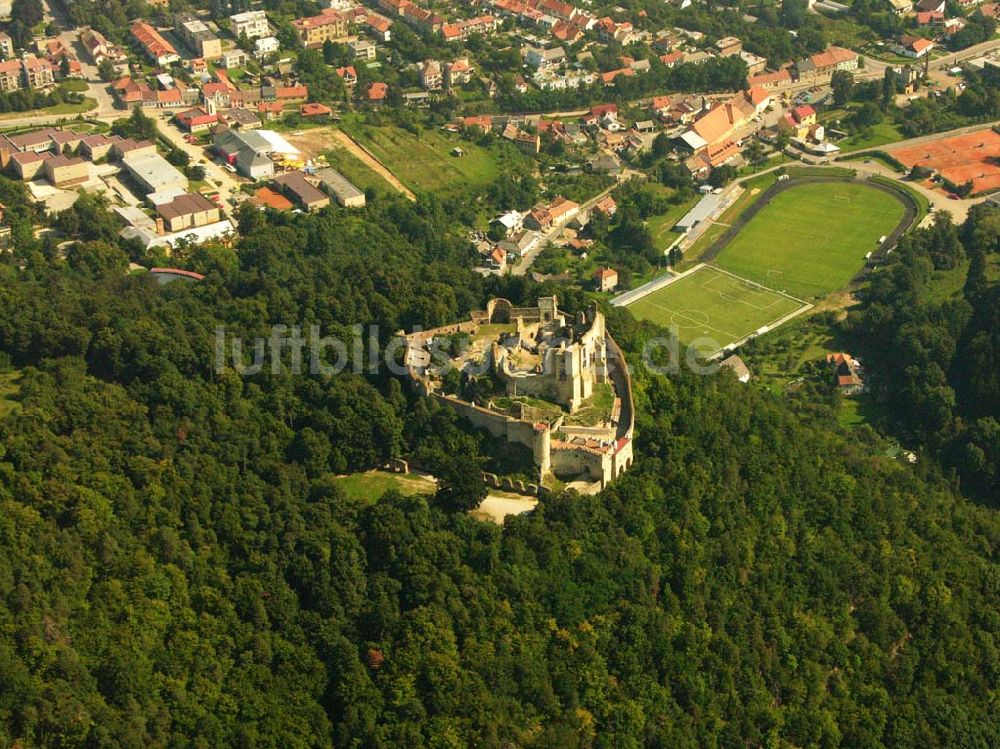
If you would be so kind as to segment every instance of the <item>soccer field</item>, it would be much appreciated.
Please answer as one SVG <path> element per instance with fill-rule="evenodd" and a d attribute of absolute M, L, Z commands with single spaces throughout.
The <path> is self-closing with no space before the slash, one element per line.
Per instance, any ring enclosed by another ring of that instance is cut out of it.
<path fill-rule="evenodd" d="M 699 266 L 665 286 L 626 305 L 637 319 L 649 320 L 666 327 L 675 329 L 681 342 L 687 344 L 699 339 L 705 338 L 702 353 L 718 351 L 767 325 L 771 325 L 808 305 L 799 300 L 760 286 L 713 267 Z"/>
<path fill-rule="evenodd" d="M 719 267 L 774 289 L 805 298 L 819 297 L 844 287 L 864 265 L 866 253 L 875 251 L 880 237 L 890 234 L 904 216 L 903 204 L 891 195 L 863 183 L 830 182 L 797 185 L 774 196 L 724 248 L 715 261 Z"/>

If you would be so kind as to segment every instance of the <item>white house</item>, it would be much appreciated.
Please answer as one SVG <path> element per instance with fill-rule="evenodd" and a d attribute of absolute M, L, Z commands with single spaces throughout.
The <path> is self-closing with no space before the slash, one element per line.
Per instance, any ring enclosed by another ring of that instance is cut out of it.
<path fill-rule="evenodd" d="M 270 55 L 278 52 L 280 48 L 280 44 L 277 38 L 271 36 L 256 39 L 254 43 L 254 56 L 258 59 L 264 59 Z"/>
<path fill-rule="evenodd" d="M 264 11 L 258 10 L 235 14 L 230 16 L 230 27 L 233 34 L 237 39 L 244 36 L 249 39 L 255 39 L 270 36 L 270 28 Z"/>

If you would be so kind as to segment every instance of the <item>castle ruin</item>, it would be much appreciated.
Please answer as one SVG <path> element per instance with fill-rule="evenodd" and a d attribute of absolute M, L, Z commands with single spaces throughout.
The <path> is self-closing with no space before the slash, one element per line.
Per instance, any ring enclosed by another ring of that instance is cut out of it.
<path fill-rule="evenodd" d="M 474 425 L 497 437 L 529 447 L 541 482 L 554 475 L 602 488 L 632 464 L 633 407 L 631 382 L 621 350 L 608 333 L 603 315 L 595 306 L 571 316 L 559 311 L 556 297 L 540 297 L 535 307 L 515 307 L 506 299 L 494 299 L 463 322 L 405 335 L 405 362 L 412 385 L 419 392 L 449 406 Z M 476 402 L 445 392 L 444 379 L 450 370 L 457 369 L 465 382 L 487 377 L 495 390 L 487 402 Z M 469 347 L 456 353 L 448 343 L 460 337 Z"/>

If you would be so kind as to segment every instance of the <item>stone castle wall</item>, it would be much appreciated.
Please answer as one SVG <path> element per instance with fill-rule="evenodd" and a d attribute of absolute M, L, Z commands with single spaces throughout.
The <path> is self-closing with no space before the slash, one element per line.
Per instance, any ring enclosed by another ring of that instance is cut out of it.
<path fill-rule="evenodd" d="M 606 331 L 603 315 L 594 309 L 567 322 L 576 327 L 573 341 L 562 347 L 555 346 L 547 350 L 542 373 L 516 377 L 511 371 L 504 351 L 495 343 L 490 352 L 497 374 L 508 383 L 508 393 L 519 395 L 536 395 L 562 404 L 573 410 L 592 395 L 594 384 L 611 381 L 617 396 L 617 423 L 613 425 L 613 434 L 606 428 L 570 427 L 566 433 L 592 437 L 605 443 L 595 448 L 553 440 L 550 426 L 538 419 L 534 408 L 524 407 L 518 419 L 438 392 L 432 381 L 417 368 L 411 368 L 409 375 L 412 385 L 420 392 L 435 398 L 476 427 L 487 430 L 492 436 L 529 447 L 542 480 L 550 471 L 566 475 L 586 473 L 603 487 L 630 467 L 633 459 L 634 404 L 631 378 L 621 349 Z M 505 324 L 517 321 L 519 331 L 560 320 L 555 297 L 543 297 L 535 308 L 517 308 L 504 299 L 492 299 L 485 310 L 471 313 L 469 320 L 405 336 L 411 341 L 424 342 L 437 335 L 448 335 L 458 332 L 473 333 L 482 324 Z"/>

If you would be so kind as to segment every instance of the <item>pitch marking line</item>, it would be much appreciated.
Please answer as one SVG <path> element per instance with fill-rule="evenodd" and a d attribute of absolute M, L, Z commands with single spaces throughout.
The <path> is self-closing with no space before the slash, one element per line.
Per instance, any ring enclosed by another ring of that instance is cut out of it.
<path fill-rule="evenodd" d="M 723 300 L 749 307 L 758 311 L 765 311 L 778 304 L 779 299 L 773 299 L 767 304 L 753 304 L 747 299 L 759 298 L 764 299 L 780 293 L 771 291 L 766 294 L 746 282 L 728 287 L 735 291 L 745 290 L 751 292 L 752 296 L 750 294 L 741 296 L 735 293 L 729 293 L 729 291 L 712 288 L 712 284 L 721 280 L 732 284 L 732 280 L 721 276 L 717 276 L 700 284 L 701 288 L 708 292 L 716 294 Z"/>
<path fill-rule="evenodd" d="M 754 281 L 745 278 L 724 269 L 716 265 L 710 265 L 711 268 L 732 278 L 758 288 L 764 291 L 780 295 L 803 305 L 811 304 L 809 302 L 782 291 L 775 290 Z"/>
<path fill-rule="evenodd" d="M 735 334 L 702 322 L 689 317 L 682 312 L 674 310 L 654 302 L 647 300 L 646 303 L 655 308 L 670 314 L 671 318 L 671 322 L 675 322 L 674 318 L 687 318 L 692 323 L 683 327 L 701 327 L 706 328 L 735 340 L 738 336 Z"/>

